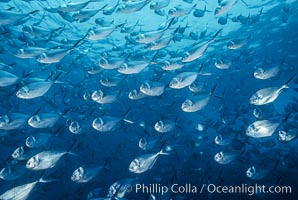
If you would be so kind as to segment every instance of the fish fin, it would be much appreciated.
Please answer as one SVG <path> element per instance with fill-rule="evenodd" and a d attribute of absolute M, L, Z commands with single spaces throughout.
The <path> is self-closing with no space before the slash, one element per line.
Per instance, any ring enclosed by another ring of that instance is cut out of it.
<path fill-rule="evenodd" d="M 245 6 L 249 7 L 249 6 L 244 0 L 240 0 Z"/>
<path fill-rule="evenodd" d="M 38 181 L 38 182 L 45 183 L 54 182 L 59 180 L 56 179 L 46 179 L 43 177 L 41 177 Z"/>
<path fill-rule="evenodd" d="M 283 87 L 285 88 L 289 88 L 289 84 L 297 74 L 298 73 L 296 73 L 292 75 L 284 85 Z"/>

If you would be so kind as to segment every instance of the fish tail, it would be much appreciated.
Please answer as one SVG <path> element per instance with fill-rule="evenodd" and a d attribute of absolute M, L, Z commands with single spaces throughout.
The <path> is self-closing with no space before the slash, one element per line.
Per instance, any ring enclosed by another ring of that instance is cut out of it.
<path fill-rule="evenodd" d="M 244 5 L 248 7 L 249 6 L 244 0 L 240 0 Z"/>
<path fill-rule="evenodd" d="M 212 38 L 212 40 L 216 38 L 217 36 L 223 29 L 222 28 L 218 30 Z"/>
<path fill-rule="evenodd" d="M 289 88 L 289 85 L 288 85 L 293 79 L 296 75 L 298 73 L 296 73 L 292 75 L 285 84 L 284 87 L 285 88 Z"/>

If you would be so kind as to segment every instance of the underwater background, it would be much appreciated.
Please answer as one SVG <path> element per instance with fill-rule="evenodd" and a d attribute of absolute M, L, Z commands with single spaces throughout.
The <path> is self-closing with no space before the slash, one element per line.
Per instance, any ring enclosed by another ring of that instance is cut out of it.
<path fill-rule="evenodd" d="M 297 199 L 298 157 L 297 139 L 298 131 L 297 61 L 298 27 L 298 1 L 292 0 L 146 0 L 110 1 L 100 0 L 80 1 L 38 0 L 34 1 L 16 0 L 0 0 L 0 9 L 0 199 L 210 199 Z M 273 192 L 231 192 L 212 191 L 213 186 L 241 186 L 245 188 L 256 185 L 279 188 Z M 181 187 L 181 192 L 170 191 L 174 183 Z M 279 190 L 284 186 L 289 186 L 291 191 Z M 165 194 L 161 192 L 161 187 L 169 189 Z"/>

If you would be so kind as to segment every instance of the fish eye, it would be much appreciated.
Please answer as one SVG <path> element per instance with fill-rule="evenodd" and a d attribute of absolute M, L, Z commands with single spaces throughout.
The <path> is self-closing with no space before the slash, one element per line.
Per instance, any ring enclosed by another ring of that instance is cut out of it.
<path fill-rule="evenodd" d="M 168 12 L 169 15 L 171 15 L 175 13 L 176 13 L 177 9 L 175 8 L 171 8 Z"/>
<path fill-rule="evenodd" d="M 103 119 L 101 117 L 97 117 L 99 118 L 94 119 L 92 123 L 93 128 L 97 130 L 98 130 L 103 127 L 104 123 Z"/>
<path fill-rule="evenodd" d="M 281 141 L 286 141 L 287 139 L 287 132 L 281 130 L 280 132 L 279 130 L 279 134 L 278 139 Z"/>
<path fill-rule="evenodd" d="M 31 148 L 35 146 L 34 145 L 36 142 L 36 138 L 33 136 L 29 136 L 26 140 L 26 146 Z"/>
<path fill-rule="evenodd" d="M 0 116 L 0 127 L 2 127 L 8 124 L 10 120 L 8 116 L 6 115 L 2 115 L 4 116 Z"/>
<path fill-rule="evenodd" d="M 127 63 L 123 63 L 120 67 L 119 70 L 122 71 L 128 68 L 128 67 Z"/>
<path fill-rule="evenodd" d="M 93 101 L 97 101 L 102 99 L 104 95 L 102 91 L 100 90 L 96 91 L 94 91 L 91 96 L 91 97 Z"/>
<path fill-rule="evenodd" d="M 230 49 L 234 47 L 235 45 L 233 41 L 229 41 L 227 44 L 227 47 Z"/>
<path fill-rule="evenodd" d="M 41 120 L 39 115 L 35 115 L 31 117 L 28 122 L 29 122 L 30 125 L 35 126 L 39 124 L 40 124 Z"/>
<path fill-rule="evenodd" d="M 3 168 L 0 172 L 0 177 L 1 179 L 5 179 L 5 178 L 9 173 L 8 169 L 7 168 Z"/>
<path fill-rule="evenodd" d="M 29 88 L 27 86 L 22 86 L 24 87 L 20 88 L 19 92 L 18 90 L 16 94 L 18 97 L 23 97 L 27 96 L 29 92 Z"/>
<path fill-rule="evenodd" d="M 193 102 L 190 100 L 188 99 L 182 104 L 186 107 L 192 107 L 193 106 Z"/>
<path fill-rule="evenodd" d="M 140 137 L 139 143 L 139 147 L 144 150 L 145 150 L 147 145 L 148 145 L 148 142 L 146 138 L 142 137 L 141 139 Z"/>
<path fill-rule="evenodd" d="M 138 94 L 138 92 L 135 88 L 134 90 L 130 91 L 128 95 L 128 96 L 130 99 L 134 99 L 134 96 L 135 98 Z"/>
<path fill-rule="evenodd" d="M 154 127 L 156 131 L 160 132 L 161 131 L 165 128 L 164 122 L 161 120 L 157 122 L 156 122 Z"/>
<path fill-rule="evenodd" d="M 43 53 L 39 55 L 38 60 L 41 60 L 47 58 L 47 54 L 45 53 Z"/>
<path fill-rule="evenodd" d="M 100 65 L 107 65 L 109 62 L 104 58 L 103 58 L 99 61 Z"/>
<path fill-rule="evenodd" d="M 32 28 L 31 26 L 26 26 L 22 28 L 23 32 L 28 33 L 29 33 L 30 30 L 31 32 Z"/>
<path fill-rule="evenodd" d="M 223 152 L 221 152 L 217 153 L 214 157 L 215 161 L 221 161 L 223 158 L 224 157 Z"/>
<path fill-rule="evenodd" d="M 18 148 L 13 152 L 12 157 L 16 159 L 22 156 L 23 154 L 24 156 L 24 151 L 25 153 L 23 146 L 22 146 Z"/>
<path fill-rule="evenodd" d="M 23 54 L 24 53 L 24 49 L 19 49 L 17 52 L 17 54 Z"/>
<path fill-rule="evenodd" d="M 79 123 L 76 121 L 72 122 L 71 122 L 69 126 L 69 131 L 75 134 L 79 133 L 81 129 Z"/>
<path fill-rule="evenodd" d="M 169 84 L 170 87 L 174 87 L 180 82 L 178 78 L 174 77 Z"/>
<path fill-rule="evenodd" d="M 150 90 L 151 88 L 150 84 L 147 82 L 143 83 L 140 87 L 140 90 L 145 92 Z"/>
<path fill-rule="evenodd" d="M 247 171 L 246 173 L 247 177 L 251 178 L 256 174 L 256 170 L 254 166 L 252 167 L 250 167 Z"/>
<path fill-rule="evenodd" d="M 140 35 L 136 37 L 136 41 L 139 41 L 146 38 L 144 34 L 140 34 Z"/>

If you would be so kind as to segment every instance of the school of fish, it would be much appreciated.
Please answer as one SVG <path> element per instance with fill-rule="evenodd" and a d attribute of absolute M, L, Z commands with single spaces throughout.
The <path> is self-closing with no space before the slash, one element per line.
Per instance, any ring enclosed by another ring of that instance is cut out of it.
<path fill-rule="evenodd" d="M 119 0 L 115 1 L 97 0 L 0 0 L 0 148 L 0 200 L 52 199 L 151 199 L 218 199 L 216 194 L 162 194 L 151 192 L 136 194 L 133 189 L 137 183 L 170 185 L 174 183 L 233 185 L 238 183 L 279 185 L 294 184 L 298 174 L 298 150 L 297 146 L 298 128 L 298 100 L 297 51 L 298 31 L 294 28 L 298 23 L 298 2 L 294 0 L 279 1 L 275 0 L 250 1 L 242 0 Z"/>

